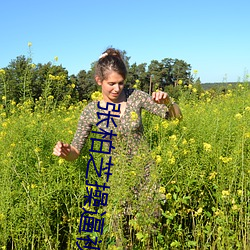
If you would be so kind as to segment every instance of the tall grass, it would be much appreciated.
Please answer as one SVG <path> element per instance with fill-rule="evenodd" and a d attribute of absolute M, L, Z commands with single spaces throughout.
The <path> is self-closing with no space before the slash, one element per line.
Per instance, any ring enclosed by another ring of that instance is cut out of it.
<path fill-rule="evenodd" d="M 235 88 L 230 89 L 225 93 L 214 96 L 208 91 L 198 95 L 194 92 L 182 94 L 179 101 L 184 117 L 182 121 L 167 121 L 147 113 L 143 114 L 144 125 L 147 142 L 151 149 L 150 154 L 145 150 L 129 161 L 122 152 L 116 157 L 110 180 L 110 186 L 108 206 L 102 209 L 106 211 L 104 231 L 100 245 L 100 249 L 122 249 L 119 245 L 129 245 L 135 249 L 248 249 L 250 242 L 249 236 L 250 230 L 249 210 L 250 184 L 250 90 L 248 84 L 240 84 Z M 1 158 L 0 179 L 0 249 L 77 249 L 76 238 L 80 236 L 78 229 L 86 192 L 85 175 L 89 154 L 90 142 L 85 146 L 79 159 L 74 162 L 66 162 L 52 155 L 54 144 L 59 140 L 71 142 L 80 114 L 86 103 L 68 106 L 62 104 L 56 109 L 53 98 L 46 100 L 46 109 L 41 100 L 34 103 L 27 99 L 21 106 L 9 101 L 7 116 L 4 106 L 1 106 L 0 145 Z M 165 198 L 159 201 L 161 217 L 155 216 L 153 203 L 157 203 L 154 197 L 149 203 L 145 189 L 137 200 L 130 190 L 143 180 L 143 167 L 152 161 L 149 187 L 153 187 L 157 182 L 157 191 Z M 131 203 L 132 210 L 129 216 L 124 216 L 124 207 Z M 90 179 L 96 180 L 95 172 L 90 170 Z M 125 223 L 124 219 L 131 219 Z"/>

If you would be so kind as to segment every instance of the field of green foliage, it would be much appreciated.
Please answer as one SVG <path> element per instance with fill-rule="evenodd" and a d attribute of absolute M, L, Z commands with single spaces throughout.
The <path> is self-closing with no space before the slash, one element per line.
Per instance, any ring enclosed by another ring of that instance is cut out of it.
<path fill-rule="evenodd" d="M 110 186 L 108 203 L 107 207 L 100 208 L 106 211 L 104 228 L 99 245 L 100 249 L 125 249 L 117 246 L 118 239 L 122 239 L 125 245 L 135 249 L 249 249 L 250 243 L 250 85 L 243 83 L 236 86 L 228 86 L 226 90 L 220 93 L 207 90 L 197 92 L 191 85 L 186 88 L 191 89 L 180 94 L 177 101 L 182 110 L 184 117 L 182 121 L 174 120 L 168 121 L 144 112 L 143 119 L 146 139 L 151 149 L 151 154 L 139 154 L 129 163 L 125 156 L 122 152 L 116 159 L 109 182 Z M 0 249 L 77 249 L 77 239 L 88 234 L 83 232 L 79 233 L 79 225 L 86 191 L 85 180 L 86 167 L 89 157 L 90 142 L 85 146 L 79 159 L 74 162 L 67 162 L 52 155 L 53 147 L 58 140 L 71 143 L 80 114 L 87 102 L 80 102 L 71 106 L 67 100 L 56 107 L 53 96 L 46 96 L 46 102 L 41 98 L 34 103 L 28 99 L 20 105 L 11 100 L 6 107 L 3 96 L 0 108 L 0 224 Z M 129 190 L 139 182 L 145 165 L 152 158 L 155 162 L 151 170 L 151 182 L 159 182 L 159 193 L 165 198 L 160 203 L 160 217 L 149 216 L 151 204 L 146 201 L 146 197 L 141 197 L 135 201 Z M 123 210 L 122 204 L 125 200 L 135 204 L 138 208 L 134 215 L 130 216 L 128 234 L 124 235 L 126 230 L 122 224 Z M 97 179 L 94 170 L 90 169 L 89 175 L 93 181 Z M 94 232 L 89 236 L 93 239 L 100 233 Z"/>

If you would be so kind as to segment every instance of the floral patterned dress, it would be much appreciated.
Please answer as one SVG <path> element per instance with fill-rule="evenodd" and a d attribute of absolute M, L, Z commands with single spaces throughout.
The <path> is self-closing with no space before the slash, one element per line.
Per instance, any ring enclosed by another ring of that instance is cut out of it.
<path fill-rule="evenodd" d="M 110 122 L 108 128 L 105 122 L 99 124 L 97 127 L 110 132 L 112 130 L 118 135 L 115 140 L 119 139 L 126 151 L 128 155 L 132 155 L 136 154 L 137 149 L 140 143 L 143 138 L 143 128 L 141 112 L 143 108 L 144 109 L 150 112 L 163 118 L 167 119 L 169 118 L 169 114 L 167 106 L 163 104 L 158 104 L 153 101 L 150 95 L 142 91 L 134 89 L 125 89 L 126 101 L 126 107 L 124 113 L 118 118 L 114 118 L 114 123 Z M 71 144 L 80 152 L 89 136 L 92 130 L 100 120 L 98 117 L 97 113 L 104 112 L 97 107 L 97 101 L 93 101 L 86 106 L 81 114 L 78 124 L 77 130 Z"/>

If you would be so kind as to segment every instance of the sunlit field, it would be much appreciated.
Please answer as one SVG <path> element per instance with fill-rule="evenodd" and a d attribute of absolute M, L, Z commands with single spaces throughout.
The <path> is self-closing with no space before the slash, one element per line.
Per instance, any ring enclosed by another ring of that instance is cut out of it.
<path fill-rule="evenodd" d="M 74 162 L 67 162 L 52 155 L 53 148 L 58 139 L 70 143 L 75 132 L 81 111 L 87 103 L 83 102 L 72 105 L 66 100 L 59 105 L 55 105 L 53 96 L 46 96 L 46 103 L 42 98 L 34 102 L 27 99 L 22 105 L 10 100 L 7 107 L 3 97 L 0 109 L 0 150 L 1 154 L 0 179 L 0 249 L 79 249 L 76 244 L 78 241 L 82 249 L 87 249 L 77 238 L 89 235 L 93 241 L 98 235 L 99 244 L 88 249 L 125 249 L 122 245 L 132 249 L 250 249 L 250 181 L 250 91 L 249 84 L 244 83 L 228 87 L 225 92 L 202 91 L 198 92 L 189 85 L 189 91 L 183 91 L 177 101 L 183 112 L 183 120 L 167 121 L 143 111 L 145 137 L 151 150 L 149 155 L 142 151 L 128 162 L 126 156 L 116 148 L 118 155 L 114 160 L 114 164 L 108 185 L 110 184 L 108 205 L 100 208 L 98 214 L 105 210 L 105 222 L 102 234 L 98 232 L 89 233 L 78 231 L 86 193 L 85 177 L 87 164 L 89 157 L 90 139 L 84 148 L 79 159 Z M 141 181 L 145 164 L 149 161 L 153 162 L 151 167 L 150 182 L 152 186 L 157 183 L 157 191 L 162 197 L 161 201 L 152 200 L 148 202 L 146 192 L 137 199 L 131 194 L 131 189 Z M 124 201 L 133 204 L 134 209 L 129 217 L 124 215 Z M 153 217 L 152 202 L 160 204 L 159 215 Z M 93 181 L 98 180 L 94 169 L 90 167 L 89 178 Z M 100 155 L 95 158 L 100 160 Z"/>

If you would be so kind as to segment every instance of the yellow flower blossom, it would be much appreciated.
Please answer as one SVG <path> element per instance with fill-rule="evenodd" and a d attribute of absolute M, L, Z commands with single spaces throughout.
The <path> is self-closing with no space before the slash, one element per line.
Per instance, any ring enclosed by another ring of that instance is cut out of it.
<path fill-rule="evenodd" d="M 53 100 L 54 98 L 54 96 L 50 95 L 48 96 L 48 100 Z"/>
<path fill-rule="evenodd" d="M 94 101 L 101 101 L 103 98 L 103 96 L 101 92 L 97 91 L 93 92 L 91 95 L 91 99 Z"/>
<path fill-rule="evenodd" d="M 160 155 L 156 155 L 156 159 L 155 160 L 157 164 L 161 163 L 162 161 L 162 159 Z"/>
<path fill-rule="evenodd" d="M 135 89 L 137 89 L 137 84 L 134 84 L 133 87 Z"/>
<path fill-rule="evenodd" d="M 5 219 L 4 213 L 3 215 L 1 212 L 0 217 L 0 221 Z"/>
<path fill-rule="evenodd" d="M 6 96 L 2 96 L 2 100 L 6 100 Z"/>
<path fill-rule="evenodd" d="M 208 152 L 211 152 L 212 151 L 212 147 L 211 144 L 204 142 L 203 145 L 204 150 Z"/>
<path fill-rule="evenodd" d="M 180 80 L 178 80 L 178 84 L 181 85 L 183 84 L 183 82 L 180 78 Z"/>
<path fill-rule="evenodd" d="M 232 210 L 236 211 L 239 210 L 239 206 L 237 204 L 233 204 L 232 209 Z"/>
<path fill-rule="evenodd" d="M 58 162 L 60 166 L 61 165 L 66 161 L 62 158 L 59 158 Z"/>
<path fill-rule="evenodd" d="M 73 82 L 71 85 L 72 90 L 73 89 L 75 88 L 75 84 Z"/>
<path fill-rule="evenodd" d="M 139 81 L 141 80 L 137 79 L 135 81 L 137 84 L 141 82 Z"/>
<path fill-rule="evenodd" d="M 250 111 L 250 107 L 248 105 L 245 109 L 245 111 Z"/>
<path fill-rule="evenodd" d="M 218 172 L 213 171 L 215 172 L 211 172 L 208 178 L 210 180 L 214 179 L 216 177 L 217 173 Z"/>
<path fill-rule="evenodd" d="M 172 198 L 172 194 L 171 193 L 167 193 L 166 196 L 167 201 L 168 200 Z"/>
<path fill-rule="evenodd" d="M 238 112 L 235 116 L 235 117 L 237 120 L 241 120 L 242 119 L 242 115 L 239 113 Z"/>
<path fill-rule="evenodd" d="M 5 70 L 4 69 L 0 69 L 0 75 L 5 75 Z"/>
<path fill-rule="evenodd" d="M 197 216 L 201 215 L 203 211 L 203 208 L 201 206 L 195 213 L 194 215 Z"/>
<path fill-rule="evenodd" d="M 230 162 L 231 160 L 232 162 L 232 157 L 226 157 L 220 156 L 219 158 L 224 164 L 225 162 L 225 164 Z"/>
<path fill-rule="evenodd" d="M 58 56 L 55 56 L 54 59 L 54 61 L 58 61 Z"/>
<path fill-rule="evenodd" d="M 196 74 L 198 73 L 198 70 L 194 69 L 196 70 L 193 70 L 193 73 Z"/>
<path fill-rule="evenodd" d="M 176 161 L 174 156 L 173 156 L 169 159 L 168 160 L 168 161 L 172 166 L 175 162 Z"/>
<path fill-rule="evenodd" d="M 42 150 L 38 147 L 37 147 L 33 150 L 37 153 L 41 151 Z"/>
<path fill-rule="evenodd" d="M 31 184 L 31 188 L 33 189 L 37 187 L 37 185 L 35 184 Z"/>
<path fill-rule="evenodd" d="M 193 85 L 192 87 L 192 84 L 188 84 L 188 88 L 191 89 L 192 89 Z"/>
<path fill-rule="evenodd" d="M 194 138 L 190 138 L 189 141 L 190 145 L 191 144 L 195 143 L 195 139 Z"/>
<path fill-rule="evenodd" d="M 165 130 L 168 126 L 168 123 L 165 119 L 162 123 L 162 126 Z"/>
<path fill-rule="evenodd" d="M 241 190 L 237 190 L 237 193 L 240 197 L 243 193 L 243 191 Z"/>
<path fill-rule="evenodd" d="M 182 140 L 182 144 L 185 145 L 187 144 L 187 140 L 185 138 Z"/>
<path fill-rule="evenodd" d="M 222 197 L 224 198 L 230 195 L 230 191 L 228 190 L 223 190 L 222 193 Z"/>
<path fill-rule="evenodd" d="M 32 43 L 30 42 L 28 42 L 28 47 L 31 47 L 32 45 Z"/>
<path fill-rule="evenodd" d="M 160 187 L 159 189 L 159 193 L 161 193 L 165 194 L 166 192 L 166 191 L 165 187 Z"/>
<path fill-rule="evenodd" d="M 154 130 L 157 131 L 159 130 L 159 124 L 155 124 L 154 126 Z"/>
<path fill-rule="evenodd" d="M 197 93 L 197 89 L 195 88 L 193 88 L 192 91 L 193 93 Z"/>
<path fill-rule="evenodd" d="M 176 135 L 173 135 L 169 136 L 169 139 L 173 141 L 176 141 L 177 140 L 177 136 Z"/>

